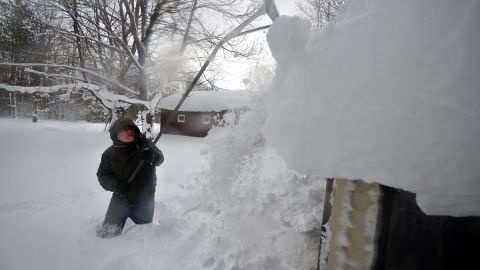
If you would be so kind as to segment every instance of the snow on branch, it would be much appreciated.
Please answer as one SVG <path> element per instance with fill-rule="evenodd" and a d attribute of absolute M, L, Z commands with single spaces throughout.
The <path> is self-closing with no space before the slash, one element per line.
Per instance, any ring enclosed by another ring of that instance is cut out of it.
<path fill-rule="evenodd" d="M 73 76 L 67 74 L 59 73 L 55 74 L 43 72 L 35 70 L 29 68 L 25 68 L 24 71 L 26 72 L 35 74 L 43 76 L 46 78 L 56 77 L 59 78 L 64 78 L 79 81 L 86 82 L 84 79 Z"/>
<path fill-rule="evenodd" d="M 117 101 L 123 102 L 129 104 L 142 104 L 146 106 L 147 107 L 149 107 L 150 102 L 136 99 L 129 98 L 125 96 L 121 95 L 114 94 L 110 92 L 104 87 L 100 89 L 96 91 L 95 90 L 95 95 L 100 98 L 104 100 L 106 100 L 110 102 L 119 102 Z"/>
<path fill-rule="evenodd" d="M 117 95 L 112 93 L 108 91 L 106 87 L 98 85 L 86 83 L 82 83 L 59 85 L 43 87 L 38 86 L 32 87 L 18 86 L 14 86 L 0 83 L 0 88 L 10 92 L 16 92 L 32 94 L 39 93 L 44 93 L 48 94 L 57 92 L 63 90 L 68 92 L 77 91 L 88 91 L 94 96 L 106 107 L 111 109 L 114 108 L 116 103 L 121 102 L 128 104 L 142 104 L 149 108 L 151 102 L 134 99 L 126 97 L 122 95 Z"/>
<path fill-rule="evenodd" d="M 162 94 L 158 93 L 157 92 L 149 103 L 150 104 L 146 107 L 148 107 L 150 111 L 154 111 L 157 106 L 159 102 L 162 97 Z"/>
<path fill-rule="evenodd" d="M 102 41 L 85 35 L 81 35 L 70 32 L 64 31 L 58 28 L 53 31 L 66 36 L 71 36 L 80 38 L 87 39 L 91 41 L 101 45 L 102 46 L 110 49 L 122 54 L 127 54 L 127 52 L 121 49 L 103 42 Z M 108 38 L 115 38 L 115 37 L 104 35 L 102 35 Z"/>
<path fill-rule="evenodd" d="M 102 75 L 90 70 L 66 65 L 49 64 L 43 63 L 19 63 L 1 62 L 0 65 L 7 66 L 33 67 L 35 66 L 46 67 L 63 68 L 77 70 L 86 73 L 103 81 L 111 84 L 126 92 L 137 95 L 137 93 L 131 89 L 117 81 L 106 77 L 106 76 Z"/>
<path fill-rule="evenodd" d="M 98 90 L 100 86 L 91 84 L 68 84 L 64 85 L 46 86 L 33 86 L 28 87 L 24 86 L 16 86 L 0 83 L 0 88 L 9 92 L 15 92 L 31 94 L 40 93 L 45 93 L 47 94 L 57 92 L 63 90 L 69 91 L 83 87 L 89 88 L 93 90 L 98 91 Z"/>

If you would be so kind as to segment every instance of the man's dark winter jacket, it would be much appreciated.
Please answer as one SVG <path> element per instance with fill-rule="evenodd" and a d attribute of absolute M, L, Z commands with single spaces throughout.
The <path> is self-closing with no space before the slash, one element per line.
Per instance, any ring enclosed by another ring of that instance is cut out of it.
<path fill-rule="evenodd" d="M 113 144 L 104 151 L 97 173 L 98 179 L 102 187 L 106 190 L 114 192 L 125 196 L 130 203 L 134 204 L 154 194 L 156 185 L 156 181 L 155 166 L 160 165 L 163 161 L 163 154 L 152 142 L 143 135 L 133 121 L 126 119 L 118 119 L 111 127 L 109 131 Z M 153 164 L 145 163 L 131 183 L 120 192 L 120 187 L 124 187 L 135 169 L 143 157 L 143 152 L 146 147 L 154 150 L 156 158 Z M 118 141 L 116 133 L 121 129 L 131 127 L 135 130 L 135 141 L 127 144 Z"/>

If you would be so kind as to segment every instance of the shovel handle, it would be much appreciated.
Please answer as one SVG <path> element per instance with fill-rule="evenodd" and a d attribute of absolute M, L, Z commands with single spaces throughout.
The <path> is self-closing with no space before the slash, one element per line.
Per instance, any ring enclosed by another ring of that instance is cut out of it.
<path fill-rule="evenodd" d="M 128 180 L 127 183 L 131 183 L 135 177 L 138 173 L 141 168 L 145 163 L 145 162 L 142 158 L 134 171 Z"/>
<path fill-rule="evenodd" d="M 213 59 L 220 48 L 227 42 L 231 39 L 236 37 L 242 35 L 269 27 L 270 26 L 262 27 L 241 33 L 242 29 L 253 21 L 260 16 L 265 13 L 270 17 L 272 21 L 276 19 L 279 14 L 275 4 L 274 0 L 265 0 L 263 5 L 261 9 L 257 10 L 252 16 L 248 18 L 242 23 L 235 28 L 228 34 L 223 38 L 219 42 L 209 56 L 206 62 L 204 63 L 194 79 L 191 83 L 186 91 L 180 101 L 175 108 L 174 111 L 167 120 L 165 127 L 158 134 L 153 142 L 155 146 L 162 135 L 169 127 L 174 118 L 177 114 L 180 107 L 188 96 L 209 64 Z M 127 183 L 131 183 L 145 162 L 144 160 L 141 160 L 137 166 L 135 170 L 129 178 Z"/>

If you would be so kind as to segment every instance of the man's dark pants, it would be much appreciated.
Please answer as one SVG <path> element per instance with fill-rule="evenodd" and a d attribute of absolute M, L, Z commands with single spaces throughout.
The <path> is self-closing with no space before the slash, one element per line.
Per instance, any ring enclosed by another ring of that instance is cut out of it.
<path fill-rule="evenodd" d="M 115 193 L 112 196 L 102 227 L 97 229 L 97 237 L 108 238 L 121 234 L 127 218 L 131 218 L 132 221 L 137 224 L 144 224 L 151 223 L 153 219 L 154 209 L 154 194 L 152 194 L 138 203 L 130 204 L 126 198 Z"/>

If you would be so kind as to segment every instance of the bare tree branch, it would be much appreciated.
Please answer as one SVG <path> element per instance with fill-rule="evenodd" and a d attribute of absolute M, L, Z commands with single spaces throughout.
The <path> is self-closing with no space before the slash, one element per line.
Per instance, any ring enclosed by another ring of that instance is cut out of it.
<path fill-rule="evenodd" d="M 0 62 L 0 66 L 12 66 L 29 67 L 33 67 L 37 66 L 44 67 L 63 68 L 75 70 L 87 73 L 88 74 L 103 81 L 111 84 L 126 92 L 133 94 L 136 94 L 136 92 L 116 81 L 106 77 L 102 75 L 86 69 L 71 66 L 65 65 L 48 64 L 40 63 L 5 63 Z"/>
<path fill-rule="evenodd" d="M 320 28 L 329 22 L 334 20 L 340 8 L 344 6 L 349 0 L 297 0 L 296 3 L 297 8 L 310 20 L 314 27 Z"/>

